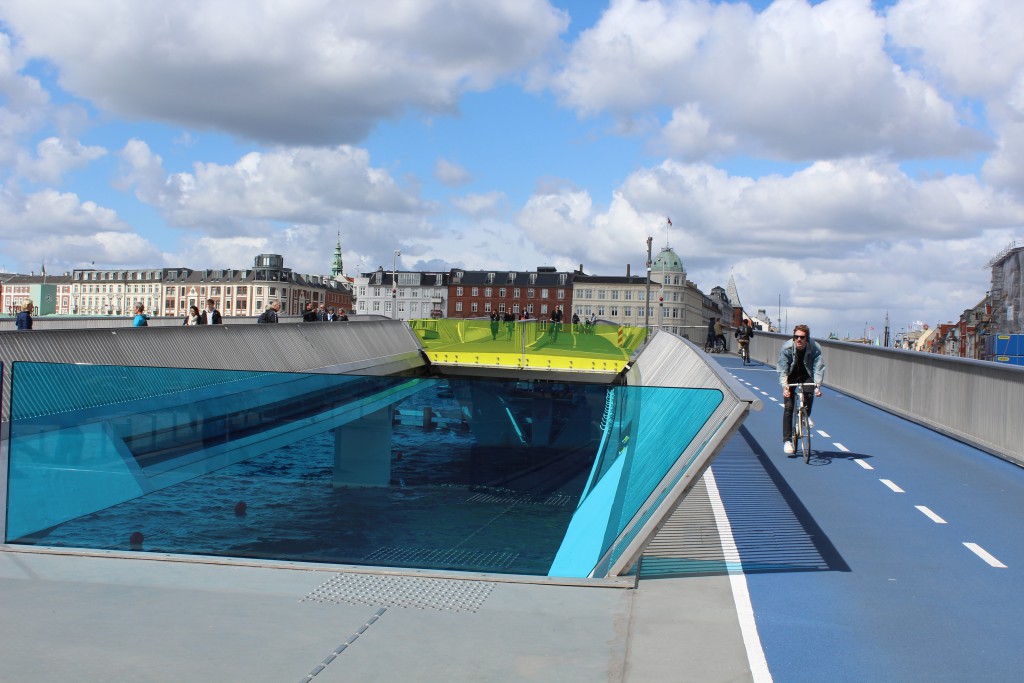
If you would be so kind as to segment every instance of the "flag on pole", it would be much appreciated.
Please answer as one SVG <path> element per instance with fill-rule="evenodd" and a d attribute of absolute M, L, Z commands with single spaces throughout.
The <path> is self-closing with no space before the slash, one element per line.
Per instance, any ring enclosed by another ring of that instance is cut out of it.
<path fill-rule="evenodd" d="M 667 223 L 670 226 L 672 226 L 672 222 L 670 218 L 671 217 L 666 217 Z"/>

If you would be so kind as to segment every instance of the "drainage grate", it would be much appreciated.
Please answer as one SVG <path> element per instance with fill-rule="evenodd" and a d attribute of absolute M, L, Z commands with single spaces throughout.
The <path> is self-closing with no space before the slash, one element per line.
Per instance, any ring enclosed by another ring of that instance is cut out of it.
<path fill-rule="evenodd" d="M 508 495 L 485 493 L 478 493 L 467 499 L 468 502 L 477 503 L 494 503 L 513 506 L 520 505 L 537 505 L 562 507 L 577 501 L 576 497 L 560 493 L 552 494 L 543 500 L 528 494 L 514 494 Z"/>
<path fill-rule="evenodd" d="M 303 598 L 302 602 L 313 602 L 331 604 L 346 604 L 461 612 L 477 612 L 495 586 L 495 582 L 457 580 L 359 574 L 337 574 Z"/>
<path fill-rule="evenodd" d="M 519 553 L 495 551 L 468 550 L 449 548 L 409 548 L 384 546 L 379 548 L 362 559 L 364 563 L 386 566 L 392 566 L 439 567 L 463 570 L 469 569 L 492 570 L 509 567 L 519 558 Z"/>

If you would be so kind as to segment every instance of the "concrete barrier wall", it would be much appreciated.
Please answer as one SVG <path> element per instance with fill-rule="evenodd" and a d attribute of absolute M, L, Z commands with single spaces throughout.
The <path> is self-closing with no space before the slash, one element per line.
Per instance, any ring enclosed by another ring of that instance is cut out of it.
<path fill-rule="evenodd" d="M 838 341 L 815 339 L 822 348 L 826 365 L 825 385 L 1024 466 L 1024 420 L 1019 418 L 1024 404 L 1024 368 L 1020 367 L 905 350 L 890 349 Z M 759 333 L 751 342 L 751 358 L 775 366 L 782 346 L 790 335 Z"/>

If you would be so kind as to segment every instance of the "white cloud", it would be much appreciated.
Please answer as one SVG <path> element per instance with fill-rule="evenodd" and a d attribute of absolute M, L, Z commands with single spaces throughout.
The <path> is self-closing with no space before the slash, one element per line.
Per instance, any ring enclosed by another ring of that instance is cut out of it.
<path fill-rule="evenodd" d="M 1013 0 L 901 0 L 886 12 L 886 28 L 897 46 L 910 51 L 909 56 L 927 73 L 938 76 L 956 95 L 970 97 L 999 97 L 1020 84 L 1024 70 L 1024 42 L 1020 38 L 1020 28 L 1024 23 L 1024 4 Z"/>
<path fill-rule="evenodd" d="M 19 159 L 17 165 L 17 174 L 27 179 L 56 185 L 69 170 L 82 167 L 94 160 L 106 155 L 107 150 L 98 146 L 85 146 L 77 141 L 67 141 L 54 137 L 49 137 L 38 143 L 34 158 L 24 154 Z"/>
<path fill-rule="evenodd" d="M 215 129 L 256 140 L 293 144 L 333 144 L 360 140 L 381 119 L 399 116 L 409 107 L 432 113 L 453 111 L 462 92 L 489 87 L 496 79 L 518 72 L 549 49 L 567 24 L 568 16 L 542 0 L 494 0 L 484 3 L 454 3 L 447 0 L 395 0 L 367 3 L 308 0 L 286 3 L 241 3 L 230 0 L 183 0 L 172 3 L 96 3 L 59 0 L 16 0 L 4 3 L 0 16 L 16 37 L 26 55 L 50 61 L 59 68 L 62 87 L 122 116 L 154 119 L 202 129 Z"/>
<path fill-rule="evenodd" d="M 847 316 L 879 318 L 886 309 L 935 321 L 955 316 L 981 298 L 988 285 L 984 265 L 996 247 L 1010 239 L 1014 227 L 1024 222 L 1024 205 L 966 175 L 917 180 L 908 176 L 894 163 L 871 157 L 834 162 L 818 162 L 787 176 L 737 177 L 708 165 L 669 162 L 633 173 L 616 192 L 607 208 L 595 207 L 588 192 L 569 189 L 533 196 L 516 218 L 537 249 L 569 263 L 584 263 L 586 272 L 621 273 L 629 263 L 634 273 L 641 272 L 647 235 L 653 236 L 655 252 L 668 242 L 680 256 L 689 275 L 704 291 L 726 283 L 731 271 L 739 275 L 741 299 L 748 308 L 773 306 L 779 294 L 794 316 L 832 330 Z M 665 215 L 671 216 L 674 225 L 666 230 Z"/>
<path fill-rule="evenodd" d="M 978 149 L 985 144 L 980 136 L 962 125 L 953 106 L 916 73 L 903 71 L 886 53 L 885 21 L 865 2 L 831 0 L 812 6 L 804 0 L 777 1 L 758 15 L 743 4 L 712 4 L 695 0 L 614 0 L 597 25 L 581 34 L 560 71 L 552 75 L 550 84 L 566 103 L 585 112 L 608 110 L 629 117 L 652 106 L 667 105 L 675 108 L 675 117 L 663 135 L 690 159 L 699 148 L 693 134 L 705 125 L 715 133 L 709 151 L 735 140 L 744 143 L 745 152 L 791 159 L 812 159 L 885 153 L 900 156 L 955 155 Z"/>
<path fill-rule="evenodd" d="M 452 199 L 452 204 L 460 211 L 467 215 L 475 217 L 494 216 L 500 211 L 502 205 L 506 202 L 507 198 L 503 192 L 493 191 L 488 193 L 476 194 L 471 194 Z"/>
<path fill-rule="evenodd" d="M 50 272 L 61 272 L 93 261 L 109 265 L 136 265 L 140 263 L 159 264 L 163 263 L 162 254 L 148 240 L 133 232 L 113 211 L 89 201 L 82 201 L 74 193 L 63 193 L 50 189 L 29 194 L 22 194 L 8 186 L 0 195 L 0 249 L 23 269 L 37 269 L 34 265 L 46 261 Z"/>
<path fill-rule="evenodd" d="M 434 174 L 438 181 L 447 186 L 452 187 L 456 187 L 464 185 L 472 181 L 472 175 L 463 167 L 455 163 L 442 159 L 438 159 L 435 166 L 435 170 Z"/>
<path fill-rule="evenodd" d="M 353 214 L 414 214 L 429 211 L 431 207 L 403 190 L 386 171 L 371 166 L 366 150 L 347 146 L 325 149 L 300 147 L 248 153 L 232 165 L 196 162 L 193 173 L 165 174 L 161 157 L 153 153 L 143 141 L 131 140 L 120 154 L 124 168 L 121 181 L 123 187 L 134 186 L 139 199 L 160 209 L 173 225 L 211 230 L 240 230 L 247 222 L 276 221 L 304 224 L 327 224 Z"/>

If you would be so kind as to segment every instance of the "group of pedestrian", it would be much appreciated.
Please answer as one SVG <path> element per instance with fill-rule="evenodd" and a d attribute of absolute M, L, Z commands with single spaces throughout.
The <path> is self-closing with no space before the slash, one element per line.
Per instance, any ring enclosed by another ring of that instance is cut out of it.
<path fill-rule="evenodd" d="M 201 312 L 196 305 L 191 305 L 188 312 L 182 325 L 188 326 L 195 325 L 218 324 L 222 324 L 222 315 L 215 307 L 215 302 L 213 298 L 207 299 L 205 308 Z"/>
<path fill-rule="evenodd" d="M 326 307 L 321 303 L 318 309 L 315 303 L 311 302 L 306 305 L 303 317 L 303 322 L 323 322 L 348 321 L 347 315 L 342 310 L 339 314 L 334 307 Z"/>

